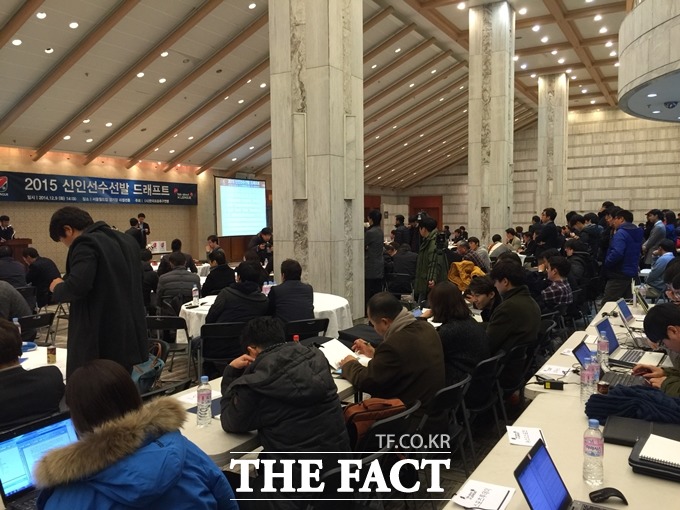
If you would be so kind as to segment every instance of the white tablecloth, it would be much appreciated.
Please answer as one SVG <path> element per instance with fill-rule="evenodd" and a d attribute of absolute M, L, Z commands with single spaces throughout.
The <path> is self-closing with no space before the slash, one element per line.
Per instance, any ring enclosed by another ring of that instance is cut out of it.
<path fill-rule="evenodd" d="M 23 353 L 20 359 L 25 361 L 21 361 L 21 366 L 27 370 L 29 370 L 47 365 L 47 347 L 37 347 L 36 350 Z M 67 356 L 67 349 L 63 348 L 56 348 L 56 365 L 61 371 L 65 379 Z"/>
<path fill-rule="evenodd" d="M 340 296 L 330 294 L 314 292 L 314 314 L 315 318 L 329 318 L 329 324 L 327 332 L 327 336 L 337 338 L 338 331 L 352 327 L 353 323 L 350 309 L 348 301 L 344 298 Z M 214 295 L 201 298 L 199 307 L 187 309 L 187 304 L 183 305 L 179 315 L 187 321 L 189 334 L 193 337 L 199 336 L 201 327 L 205 322 L 205 318 L 216 297 Z M 178 334 L 178 342 L 186 341 L 183 334 Z"/>
<path fill-rule="evenodd" d="M 197 267 L 198 275 L 202 277 L 207 277 L 210 271 L 210 265 L 206 263 L 203 264 Z"/>

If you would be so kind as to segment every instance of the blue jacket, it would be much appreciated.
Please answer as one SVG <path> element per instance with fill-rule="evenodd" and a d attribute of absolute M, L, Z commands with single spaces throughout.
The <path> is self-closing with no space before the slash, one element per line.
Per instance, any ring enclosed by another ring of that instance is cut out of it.
<path fill-rule="evenodd" d="M 617 230 L 613 237 L 609 246 L 604 264 L 608 277 L 612 279 L 619 279 L 632 278 L 638 275 L 639 262 L 643 240 L 643 230 L 629 222 L 624 222 Z"/>
<path fill-rule="evenodd" d="M 51 451 L 38 463 L 34 475 L 36 486 L 44 488 L 37 505 L 40 510 L 83 509 L 109 510 L 136 509 L 237 510 L 233 492 L 224 475 L 205 453 L 183 436 L 178 429 L 186 418 L 186 413 L 179 402 L 170 398 L 160 398 L 122 417 L 105 423 L 90 433 L 84 434 L 76 443 Z"/>
<path fill-rule="evenodd" d="M 654 261 L 650 273 L 645 281 L 646 285 L 650 286 L 661 292 L 663 292 L 665 285 L 663 278 L 663 274 L 669 262 L 675 258 L 674 254 L 670 252 L 666 252 Z"/>

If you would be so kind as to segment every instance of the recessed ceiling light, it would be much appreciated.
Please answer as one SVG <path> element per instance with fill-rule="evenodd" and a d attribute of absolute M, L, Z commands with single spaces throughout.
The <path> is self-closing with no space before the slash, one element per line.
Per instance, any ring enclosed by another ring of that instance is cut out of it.
<path fill-rule="evenodd" d="M 411 83 L 410 85 L 409 83 L 409 88 L 411 88 L 415 86 L 415 83 Z"/>
<path fill-rule="evenodd" d="M 552 50 L 551 53 L 553 55 L 555 55 L 559 52 L 556 50 Z"/>
<path fill-rule="evenodd" d="M 160 81 L 158 82 L 162 84 L 165 83 L 167 80 L 165 78 L 161 78 L 157 81 Z"/>
<path fill-rule="evenodd" d="M 399 126 L 395 125 L 391 128 L 395 129 Z"/>
<path fill-rule="evenodd" d="M 462 111 L 464 112 L 462 113 L 467 113 L 468 110 L 466 109 Z"/>
<path fill-rule="evenodd" d="M 541 38 L 541 42 L 543 43 L 547 43 L 549 41 L 549 37 L 548 36 L 544 36 Z"/>
<path fill-rule="evenodd" d="M 568 69 L 564 72 L 566 72 L 566 74 L 570 74 L 572 71 L 572 69 Z"/>
<path fill-rule="evenodd" d="M 652 111 L 653 114 L 657 114 L 661 113 L 660 110 L 656 110 Z"/>
<path fill-rule="evenodd" d="M 104 125 L 107 127 L 112 127 L 113 123 L 112 125 L 112 122 L 108 122 Z"/>
<path fill-rule="evenodd" d="M 376 135 L 375 138 L 375 139 L 379 139 L 380 137 L 380 135 Z"/>
<path fill-rule="evenodd" d="M 267 84 L 263 82 L 263 83 L 260 84 L 260 88 L 266 88 L 267 86 Z"/>
<path fill-rule="evenodd" d="M 52 48 L 47 48 L 44 50 L 46 54 L 50 54 L 54 52 L 54 49 Z"/>
<path fill-rule="evenodd" d="M 603 17 L 599 14 L 598 14 L 594 16 L 594 21 L 596 22 L 601 20 L 602 18 Z"/>
<path fill-rule="evenodd" d="M 441 102 L 444 101 L 444 97 L 442 97 L 438 100 Z"/>
<path fill-rule="evenodd" d="M 649 98 L 652 98 L 657 97 L 657 94 L 655 93 L 651 93 L 647 94 L 648 99 Z"/>
<path fill-rule="evenodd" d="M 527 64 L 525 63 L 524 63 L 519 67 L 524 70 L 525 69 L 527 68 Z"/>
<path fill-rule="evenodd" d="M 135 75 L 139 78 L 140 78 L 144 77 L 145 73 L 144 72 L 140 72 Z"/>
<path fill-rule="evenodd" d="M 457 8 L 460 10 L 464 10 L 466 6 L 465 3 L 466 2 L 460 2 L 459 4 L 458 2 Z"/>
<path fill-rule="evenodd" d="M 391 172 L 394 172 L 395 171 L 394 167 L 392 170 L 391 168 Z"/>
<path fill-rule="evenodd" d="M 169 152 L 171 154 L 175 153 L 175 149 L 170 149 Z"/>
<path fill-rule="evenodd" d="M 250 3 L 248 6 L 249 9 L 251 10 L 256 8 L 256 3 Z"/>
<path fill-rule="evenodd" d="M 578 78 L 574 75 L 572 75 L 571 78 L 572 80 L 576 80 Z"/>
<path fill-rule="evenodd" d="M 425 136 L 424 135 L 424 133 L 422 133 L 418 136 L 421 137 Z"/>
<path fill-rule="evenodd" d="M 74 29 L 78 28 L 79 24 L 78 23 L 74 21 L 74 22 L 69 23 L 69 27 L 72 29 Z"/>
<path fill-rule="evenodd" d="M 367 164 L 366 163 L 365 168 L 367 168 L 371 165 Z"/>
<path fill-rule="evenodd" d="M 381 176 L 379 176 L 378 175 L 377 180 L 379 180 L 383 177 Z"/>
<path fill-rule="evenodd" d="M 235 157 L 230 160 L 233 162 L 237 161 L 237 159 L 239 158 Z"/>
<path fill-rule="evenodd" d="M 463 90 L 465 87 L 466 86 L 462 85 L 459 87 L 459 90 Z"/>
<path fill-rule="evenodd" d="M 619 67 L 619 62 L 616 62 L 614 65 L 614 67 Z"/>
<path fill-rule="evenodd" d="M 444 144 L 448 141 L 445 140 L 441 142 L 443 143 L 441 144 Z"/>
<path fill-rule="evenodd" d="M 159 149 L 157 146 L 155 149 L 154 147 L 154 152 L 158 151 Z"/>
<path fill-rule="evenodd" d="M 427 151 L 428 153 L 431 152 L 431 149 L 428 149 Z"/>
<path fill-rule="evenodd" d="M 93 140 L 92 138 L 88 138 L 87 140 L 86 138 L 86 143 L 90 143 L 94 141 Z"/>
<path fill-rule="evenodd" d="M 85 124 L 86 124 L 90 122 L 90 120 L 88 117 L 87 119 L 85 119 L 81 122 Z"/>
<path fill-rule="evenodd" d="M 371 67 L 371 69 L 375 69 L 378 65 L 377 64 L 373 64 Z"/>
<path fill-rule="evenodd" d="M 252 79 L 248 79 L 246 83 L 247 84 L 251 83 L 252 81 Z"/>
<path fill-rule="evenodd" d="M 586 88 L 582 88 L 581 91 L 581 92 L 585 94 L 586 92 L 587 94 L 587 90 Z"/>
<path fill-rule="evenodd" d="M 405 146 L 409 145 L 408 144 L 408 142 L 406 142 L 402 145 Z"/>
<path fill-rule="evenodd" d="M 527 12 L 527 8 L 523 7 L 524 8 L 520 8 L 518 12 L 521 15 L 525 15 Z"/>
<path fill-rule="evenodd" d="M 431 69 L 431 74 L 433 74 L 437 72 L 436 68 L 435 70 L 434 68 L 432 71 Z"/>
<path fill-rule="evenodd" d="M 229 99 L 229 96 L 227 96 L 223 99 L 225 100 Z"/>
<path fill-rule="evenodd" d="M 536 76 L 536 73 L 533 73 L 529 76 L 532 78 L 536 78 L 537 74 Z"/>
<path fill-rule="evenodd" d="M 613 46 L 613 42 L 612 41 L 608 41 L 605 45 L 605 47 L 609 47 Z"/>
<path fill-rule="evenodd" d="M 615 57 L 617 54 L 618 53 L 614 50 L 610 52 L 609 56 L 611 57 Z"/>
<path fill-rule="evenodd" d="M 532 27 L 532 31 L 537 32 L 541 29 L 540 25 L 535 25 Z"/>
<path fill-rule="evenodd" d="M 244 99 L 240 99 L 238 102 L 238 104 L 243 104 L 245 100 Z"/>
<path fill-rule="evenodd" d="M 561 64 L 562 64 L 566 61 L 565 60 L 564 58 L 560 58 L 559 60 L 558 58 L 558 63 Z"/>
<path fill-rule="evenodd" d="M 22 44 L 22 40 L 20 39 L 15 39 L 11 41 L 14 46 L 20 46 Z"/>
<path fill-rule="evenodd" d="M 70 140 L 71 138 L 71 136 L 69 135 L 67 135 L 63 137 L 63 140 Z"/>
<path fill-rule="evenodd" d="M 255 146 L 251 146 L 250 145 L 249 150 L 254 150 L 255 148 Z"/>
<path fill-rule="evenodd" d="M 194 136 L 190 136 L 189 135 L 188 140 L 193 140 L 194 138 Z"/>
<path fill-rule="evenodd" d="M 164 51 L 162 52 L 161 52 L 160 56 L 164 58 L 168 56 L 169 55 L 168 51 Z"/>
<path fill-rule="evenodd" d="M 595 104 L 596 102 L 596 100 L 592 100 L 591 99 L 590 104 Z"/>
<path fill-rule="evenodd" d="M 519 56 L 518 55 L 514 55 L 513 57 L 513 61 L 517 61 L 519 60 Z"/>
<path fill-rule="evenodd" d="M 395 53 L 399 53 L 401 50 L 401 48 L 397 48 L 394 50 Z"/>
<path fill-rule="evenodd" d="M 45 19 L 47 15 L 46 14 L 45 12 L 39 12 L 35 14 L 38 19 Z"/>
<path fill-rule="evenodd" d="M 178 135 L 178 133 L 175 133 L 173 136 L 173 138 L 177 137 Z"/>
<path fill-rule="evenodd" d="M 413 172 L 413 175 L 417 175 L 417 172 Z"/>
<path fill-rule="evenodd" d="M 599 33 L 602 34 L 606 33 L 608 30 L 606 26 L 604 26 L 599 29 Z"/>

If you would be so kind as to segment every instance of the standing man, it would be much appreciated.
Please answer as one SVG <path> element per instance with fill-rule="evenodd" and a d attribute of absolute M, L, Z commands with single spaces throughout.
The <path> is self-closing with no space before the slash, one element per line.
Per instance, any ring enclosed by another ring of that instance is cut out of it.
<path fill-rule="evenodd" d="M 10 224 L 10 220 L 9 216 L 5 215 L 0 215 L 0 243 L 3 243 L 7 241 L 11 240 L 15 238 L 15 232 L 13 228 Z"/>
<path fill-rule="evenodd" d="M 132 218 L 129 220 L 130 228 L 125 231 L 125 234 L 129 235 L 135 239 L 141 249 L 145 249 L 146 247 L 145 237 L 142 230 L 139 226 L 139 222 L 136 218 Z"/>
<path fill-rule="evenodd" d="M 411 232 L 409 228 L 405 226 L 405 218 L 402 214 L 395 215 L 395 230 L 394 241 L 400 246 L 403 244 L 410 244 L 411 236 Z"/>
<path fill-rule="evenodd" d="M 642 246 L 642 252 L 644 256 L 644 267 L 651 267 L 653 260 L 653 252 L 658 248 L 660 241 L 666 238 L 666 228 L 662 221 L 663 213 L 658 209 L 654 209 L 649 211 L 646 215 L 648 222 L 652 224 L 652 228 L 649 236 Z"/>
<path fill-rule="evenodd" d="M 625 210 L 617 210 L 612 220 L 612 225 L 616 230 L 611 240 L 603 266 L 607 277 L 602 304 L 611 301 L 615 301 L 622 297 L 624 298 L 631 297 L 631 279 L 638 275 L 638 262 L 643 240 L 643 230 L 633 224 L 634 218 L 632 212 Z"/>
<path fill-rule="evenodd" d="M 448 269 L 447 261 L 442 249 L 438 249 L 436 244 L 438 232 L 437 228 L 437 220 L 426 215 L 419 223 L 419 232 L 421 240 L 418 256 L 414 286 L 414 295 L 417 301 L 420 302 L 426 299 L 430 287 L 446 278 Z"/>
<path fill-rule="evenodd" d="M 146 223 L 146 217 L 144 213 L 139 213 L 137 218 L 138 220 L 138 227 L 142 233 L 143 239 L 143 247 L 146 247 L 148 243 L 147 239 L 151 232 L 150 227 L 148 223 Z"/>
<path fill-rule="evenodd" d="M 112 229 L 103 221 L 95 222 L 87 212 L 76 207 L 68 206 L 57 210 L 50 219 L 49 234 L 54 242 L 61 242 L 68 247 L 65 278 L 55 278 L 49 286 L 56 302 L 70 302 L 68 337 L 67 379 L 77 368 L 94 359 L 109 359 L 118 363 L 130 372 L 134 365 L 148 359 L 148 345 L 143 297 L 139 246 L 131 237 Z"/>
<path fill-rule="evenodd" d="M 373 209 L 368 214 L 369 227 L 365 233 L 365 240 L 364 244 L 365 254 L 365 304 L 375 294 L 381 291 L 384 274 L 384 269 L 383 246 L 384 235 L 380 225 L 382 215 L 379 210 Z"/>
<path fill-rule="evenodd" d="M 56 265 L 50 258 L 40 257 L 36 249 L 32 247 L 28 247 L 23 250 L 23 259 L 28 267 L 26 278 L 27 283 L 33 285 L 37 290 L 37 306 L 40 308 L 51 303 L 51 294 L 49 290 L 49 286 L 54 279 L 62 276 Z"/>
<path fill-rule="evenodd" d="M 205 249 L 207 254 L 214 253 L 218 251 L 223 251 L 219 244 L 219 238 L 215 235 L 211 235 L 207 237 L 207 244 Z"/>
<path fill-rule="evenodd" d="M 559 241 L 558 230 L 554 222 L 557 214 L 555 208 L 547 208 L 542 211 L 540 218 L 542 225 L 540 232 L 535 235 L 536 246 L 535 255 L 537 257 L 544 251 L 552 248 L 559 249 Z"/>

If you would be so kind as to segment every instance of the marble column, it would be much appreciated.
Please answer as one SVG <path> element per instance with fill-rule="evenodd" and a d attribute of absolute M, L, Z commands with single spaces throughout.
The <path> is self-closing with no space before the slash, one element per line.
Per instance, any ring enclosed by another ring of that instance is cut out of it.
<path fill-rule="evenodd" d="M 548 207 L 553 207 L 557 212 L 556 224 L 562 224 L 568 209 L 567 166 L 568 132 L 568 108 L 569 94 L 568 77 L 563 73 L 539 77 L 538 86 L 538 146 L 537 169 L 536 214 Z"/>
<path fill-rule="evenodd" d="M 514 65 L 513 61 L 515 38 L 515 12 L 507 2 L 497 2 L 469 8 L 469 98 L 468 119 L 469 123 L 468 142 L 468 231 L 481 239 L 483 243 L 489 242 L 492 235 L 497 233 L 504 236 L 504 230 L 512 225 L 513 188 Z"/>
<path fill-rule="evenodd" d="M 363 201 L 363 14 L 361 0 L 278 0 L 269 2 L 269 35 L 270 43 L 273 224 L 277 265 L 286 258 L 295 258 L 303 266 L 303 279 L 311 283 L 316 291 L 340 295 L 348 298 L 354 318 L 364 316 Z"/>

